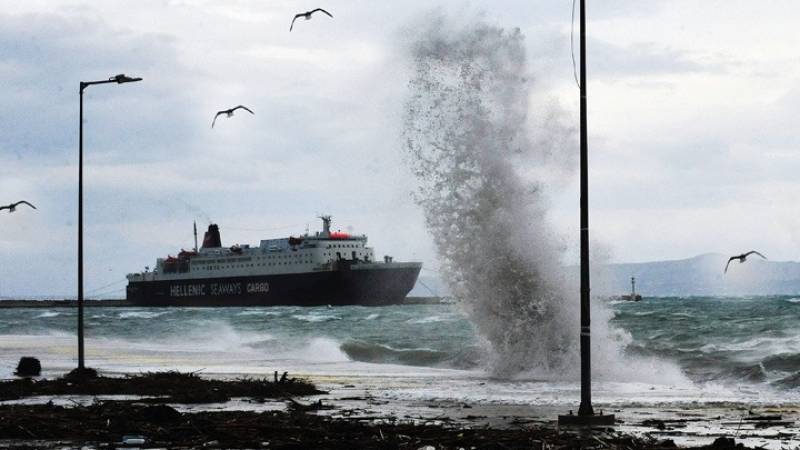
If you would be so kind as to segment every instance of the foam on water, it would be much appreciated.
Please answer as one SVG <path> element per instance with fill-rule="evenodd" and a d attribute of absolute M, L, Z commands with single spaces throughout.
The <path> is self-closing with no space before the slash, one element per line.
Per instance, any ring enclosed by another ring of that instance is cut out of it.
<path fill-rule="evenodd" d="M 171 312 L 168 310 L 162 310 L 160 311 L 131 311 L 121 312 L 118 316 L 119 319 L 150 319 L 159 317 Z"/>
<path fill-rule="evenodd" d="M 291 317 L 296 320 L 308 322 L 324 322 L 328 321 L 341 320 L 341 317 L 336 316 L 327 314 L 303 314 L 301 315 L 292 315 Z"/>
<path fill-rule="evenodd" d="M 407 320 L 409 323 L 418 324 L 434 323 L 455 320 L 455 319 L 439 316 L 431 316 L 427 317 L 412 319 Z"/>

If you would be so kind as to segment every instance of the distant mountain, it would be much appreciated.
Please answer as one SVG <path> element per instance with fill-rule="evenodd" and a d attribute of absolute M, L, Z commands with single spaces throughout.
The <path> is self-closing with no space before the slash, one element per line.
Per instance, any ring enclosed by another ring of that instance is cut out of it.
<path fill-rule="evenodd" d="M 637 292 L 645 296 L 739 295 L 771 295 L 784 294 L 789 295 L 800 294 L 800 262 L 792 262 L 766 261 L 756 256 L 750 257 L 744 264 L 732 261 L 727 273 L 723 273 L 728 257 L 720 254 L 704 254 L 689 259 L 636 263 L 612 264 L 599 267 L 595 276 L 601 288 L 599 292 L 593 288 L 595 292 L 607 295 L 630 293 L 630 278 L 635 276 Z"/>
<path fill-rule="evenodd" d="M 592 267 L 592 294 L 605 296 L 626 294 L 630 292 L 630 277 L 636 277 L 636 292 L 645 296 L 687 296 L 800 295 L 800 262 L 788 261 L 764 261 L 756 256 L 750 257 L 743 265 L 733 260 L 726 274 L 723 273 L 728 257 L 720 254 L 705 254 L 686 259 L 635 263 L 596 265 Z M 435 294 L 439 296 L 447 296 L 449 292 L 445 283 L 433 276 L 421 276 L 411 295 L 428 296 Z M 578 271 L 574 265 L 571 269 L 577 283 Z"/>

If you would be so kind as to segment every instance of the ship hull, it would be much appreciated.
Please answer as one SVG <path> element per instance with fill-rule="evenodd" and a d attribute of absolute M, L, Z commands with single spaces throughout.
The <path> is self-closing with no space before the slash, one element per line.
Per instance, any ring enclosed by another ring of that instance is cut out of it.
<path fill-rule="evenodd" d="M 376 264 L 346 265 L 334 270 L 287 274 L 252 275 L 248 276 L 170 280 L 130 281 L 126 291 L 128 301 L 137 306 L 200 306 L 213 307 L 236 306 L 275 306 L 284 305 L 307 306 L 332 305 L 358 305 L 377 306 L 401 303 L 415 284 L 421 268 L 419 264 L 397 263 L 393 264 Z"/>

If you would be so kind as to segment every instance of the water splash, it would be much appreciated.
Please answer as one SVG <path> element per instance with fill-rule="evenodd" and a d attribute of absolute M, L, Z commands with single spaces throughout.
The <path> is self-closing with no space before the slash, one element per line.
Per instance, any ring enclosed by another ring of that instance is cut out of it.
<path fill-rule="evenodd" d="M 404 135 L 409 164 L 421 184 L 415 197 L 425 212 L 426 223 L 434 237 L 450 289 L 465 304 L 471 320 L 492 351 L 490 365 L 495 376 L 506 377 L 526 372 L 542 375 L 561 371 L 576 361 L 577 302 L 574 293 L 566 293 L 561 258 L 564 246 L 547 221 L 548 202 L 545 193 L 547 174 L 562 172 L 574 161 L 574 129 L 564 125 L 558 110 L 545 108 L 539 117 L 529 117 L 529 100 L 534 83 L 527 73 L 524 38 L 519 29 L 506 30 L 479 22 L 453 28 L 440 16 L 424 27 L 410 47 L 415 71 L 409 85 L 411 94 L 406 104 Z"/>
<path fill-rule="evenodd" d="M 530 376 L 561 379 L 578 377 L 578 328 L 579 308 L 577 279 L 561 261 L 566 247 L 548 220 L 550 189 L 564 186 L 577 166 L 576 128 L 566 125 L 565 113 L 553 103 L 533 105 L 529 99 L 542 97 L 534 78 L 527 71 L 524 38 L 519 29 L 505 30 L 478 20 L 454 26 L 441 16 L 435 16 L 416 28 L 415 38 L 408 46 L 415 70 L 409 83 L 410 95 L 405 105 L 404 134 L 408 164 L 420 182 L 416 199 L 423 209 L 428 229 L 434 238 L 446 280 L 455 296 L 459 297 L 487 350 L 488 367 L 496 377 Z M 682 384 L 688 381 L 675 366 L 655 359 L 624 357 L 623 350 L 631 340 L 630 334 L 608 326 L 613 314 L 603 303 L 592 302 L 592 355 L 594 376 L 601 379 L 663 381 Z"/>

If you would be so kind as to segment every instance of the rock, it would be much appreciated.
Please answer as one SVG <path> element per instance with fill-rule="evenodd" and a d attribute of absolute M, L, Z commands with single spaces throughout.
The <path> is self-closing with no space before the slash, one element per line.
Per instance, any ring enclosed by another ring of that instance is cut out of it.
<path fill-rule="evenodd" d="M 708 448 L 718 450 L 726 450 L 739 449 L 744 447 L 743 444 L 737 444 L 733 438 L 719 437 L 709 446 L 705 448 Z"/>
<path fill-rule="evenodd" d="M 139 416 L 146 421 L 155 424 L 169 424 L 179 422 L 182 418 L 182 414 L 170 406 L 164 405 L 156 405 L 152 406 L 148 406 L 139 411 Z"/>
<path fill-rule="evenodd" d="M 96 369 L 89 368 L 83 367 L 85 368 L 78 368 L 74 369 L 63 377 L 67 380 L 76 382 L 94 379 L 98 377 Z"/>
<path fill-rule="evenodd" d="M 17 367 L 15 373 L 15 375 L 22 377 L 28 377 L 39 376 L 41 373 L 41 365 L 39 360 L 34 357 L 25 356 L 20 359 Z"/>

